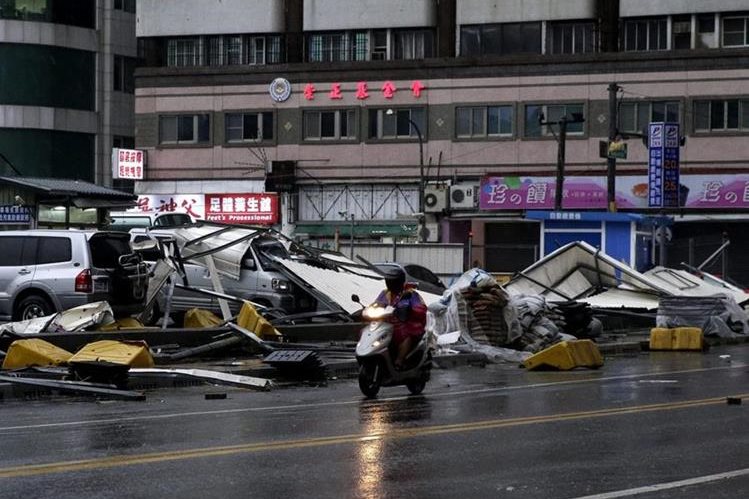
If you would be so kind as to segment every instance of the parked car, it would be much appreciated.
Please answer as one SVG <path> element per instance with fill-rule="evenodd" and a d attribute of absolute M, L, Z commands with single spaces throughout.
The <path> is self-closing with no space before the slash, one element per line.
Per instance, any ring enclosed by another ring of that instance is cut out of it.
<path fill-rule="evenodd" d="M 317 301 L 310 294 L 291 282 L 276 269 L 276 264 L 269 256 L 290 258 L 286 249 L 277 239 L 260 235 L 253 239 L 242 259 L 238 280 L 222 275 L 220 279 L 224 293 L 288 313 L 298 313 L 316 311 Z M 220 312 L 218 300 L 209 296 L 178 288 L 174 288 L 170 308 L 171 312 L 176 315 L 196 307 L 210 310 L 216 313 Z M 192 287 L 215 291 L 208 269 L 204 266 L 194 263 L 185 263 L 184 268 L 188 283 Z M 131 229 L 131 239 L 134 244 L 152 238 L 164 240 L 174 239 L 173 233 L 168 229 Z M 166 308 L 167 286 L 164 286 L 157 297 L 154 318 L 160 316 Z M 156 250 L 146 250 L 143 254 L 144 259 L 150 262 L 160 258 L 161 254 Z M 229 305 L 233 312 L 238 312 L 239 304 L 231 301 Z"/>
<path fill-rule="evenodd" d="M 167 227 L 175 227 L 188 224 L 192 224 L 194 221 L 190 215 L 186 213 L 162 212 L 123 211 L 121 212 L 110 212 L 108 216 L 109 222 L 105 228 L 108 230 L 114 230 L 126 232 L 133 228 L 152 227 L 162 228 Z"/>
<path fill-rule="evenodd" d="M 388 269 L 395 267 L 399 267 L 403 269 L 406 275 L 406 281 L 417 284 L 417 289 L 429 293 L 440 295 L 445 291 L 446 287 L 443 283 L 432 271 L 418 264 L 403 264 L 390 262 L 374 263 L 374 265 L 377 269 L 384 272 Z"/>
<path fill-rule="evenodd" d="M 129 242 L 129 234 L 117 232 L 65 230 L 0 231 L 0 320 L 23 320 L 47 315 L 84 304 L 99 301 L 108 301 L 116 316 L 132 314 L 142 310 L 145 300 L 148 281 L 147 268 L 138 255 L 132 253 Z"/>

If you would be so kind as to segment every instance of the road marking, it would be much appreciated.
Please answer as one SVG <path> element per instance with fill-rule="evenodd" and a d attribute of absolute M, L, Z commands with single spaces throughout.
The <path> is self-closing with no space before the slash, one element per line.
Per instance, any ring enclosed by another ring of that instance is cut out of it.
<path fill-rule="evenodd" d="M 702 484 L 732 478 L 749 475 L 749 468 L 738 470 L 676 481 L 623 490 L 585 496 L 576 498 L 577 499 L 611 499 L 625 497 L 654 492 Z"/>
<path fill-rule="evenodd" d="M 102 469 L 126 466 L 248 453 L 365 442 L 377 439 L 390 440 L 412 438 L 423 436 L 487 430 L 545 423 L 625 415 L 630 414 L 684 409 L 721 404 L 725 404 L 726 397 L 716 397 L 706 399 L 690 400 L 672 403 L 663 403 L 541 416 L 488 420 L 465 423 L 459 423 L 427 426 L 418 428 L 389 428 L 383 431 L 366 434 L 352 434 L 291 440 L 275 441 L 151 453 L 146 454 L 113 456 L 102 458 L 59 462 L 0 468 L 0 479 L 24 477 Z M 749 394 L 741 394 L 734 397 L 747 397 Z"/>
<path fill-rule="evenodd" d="M 359 405 L 362 401 L 361 397 L 353 400 L 283 405 L 260 407 L 249 407 L 204 411 L 194 411 L 177 413 L 84 420 L 64 422 L 45 423 L 0 427 L 0 432 L 36 429 L 66 427 L 139 421 L 160 420 L 189 417 L 244 413 L 279 411 L 353 405 Z M 729 366 L 724 366 L 686 370 L 645 373 L 628 375 L 592 378 L 500 387 L 482 388 L 435 393 L 429 393 L 428 397 L 432 399 L 474 394 L 507 392 L 567 385 L 583 384 L 597 382 L 626 380 L 654 376 L 663 376 L 681 374 L 688 374 L 741 368 L 745 368 L 746 364 L 737 364 Z M 374 403 L 379 404 L 406 400 L 410 397 L 406 395 L 396 397 L 380 398 Z"/>

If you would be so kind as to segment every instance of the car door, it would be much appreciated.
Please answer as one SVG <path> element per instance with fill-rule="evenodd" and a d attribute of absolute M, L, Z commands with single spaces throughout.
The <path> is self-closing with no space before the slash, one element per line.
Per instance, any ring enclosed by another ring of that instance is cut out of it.
<path fill-rule="evenodd" d="M 34 258 L 36 253 L 37 238 L 27 236 L 0 236 L 0 315 L 8 319 L 12 314 L 13 300 L 20 290 L 32 284 L 36 267 Z"/>

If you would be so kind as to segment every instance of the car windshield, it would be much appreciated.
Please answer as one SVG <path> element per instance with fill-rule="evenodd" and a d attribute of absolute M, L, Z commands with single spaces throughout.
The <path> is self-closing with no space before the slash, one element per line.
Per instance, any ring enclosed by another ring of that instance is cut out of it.
<path fill-rule="evenodd" d="M 276 257 L 284 259 L 289 258 L 289 254 L 285 247 L 276 240 L 260 239 L 253 244 L 256 250 L 261 264 L 264 268 L 272 267 L 273 263 L 270 257 Z"/>

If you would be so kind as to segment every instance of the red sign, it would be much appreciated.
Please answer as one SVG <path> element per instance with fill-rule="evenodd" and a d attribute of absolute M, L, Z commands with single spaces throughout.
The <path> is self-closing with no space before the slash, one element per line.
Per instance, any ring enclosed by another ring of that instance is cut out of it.
<path fill-rule="evenodd" d="M 144 155 L 143 151 L 117 148 L 114 148 L 112 154 L 113 179 L 144 179 Z"/>
<path fill-rule="evenodd" d="M 278 222 L 279 204 L 277 194 L 267 193 L 230 193 L 228 194 L 205 194 L 205 220 L 211 221 L 235 224 L 255 224 L 270 225 Z"/>
<path fill-rule="evenodd" d="M 360 81 L 356 83 L 355 94 L 356 99 L 361 100 L 367 100 L 370 96 L 368 83 L 364 81 Z M 330 90 L 327 97 L 332 100 L 338 100 L 343 99 L 343 93 L 344 87 L 342 83 L 330 83 Z M 389 99 L 393 98 L 398 89 L 393 81 L 385 81 L 380 90 L 384 98 Z M 426 87 L 420 80 L 414 80 L 410 86 L 411 93 L 416 99 L 420 98 Z M 303 97 L 310 101 L 315 99 L 315 95 L 318 90 L 313 83 L 306 83 L 303 88 Z"/>

